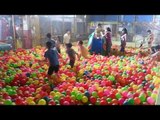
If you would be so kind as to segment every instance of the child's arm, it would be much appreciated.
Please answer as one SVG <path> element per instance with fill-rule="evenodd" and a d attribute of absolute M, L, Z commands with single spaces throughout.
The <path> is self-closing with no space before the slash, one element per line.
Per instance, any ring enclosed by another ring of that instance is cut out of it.
<path fill-rule="evenodd" d="M 80 55 L 76 52 L 75 51 L 76 56 L 77 54 L 78 60 L 80 60 Z"/>

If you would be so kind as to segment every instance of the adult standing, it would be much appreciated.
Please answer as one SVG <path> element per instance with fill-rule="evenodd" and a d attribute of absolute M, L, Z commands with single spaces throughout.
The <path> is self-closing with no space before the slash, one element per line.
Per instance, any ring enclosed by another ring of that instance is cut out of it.
<path fill-rule="evenodd" d="M 151 49 L 154 38 L 154 36 L 152 32 L 150 31 L 152 30 L 147 30 L 148 36 L 147 35 L 148 46 L 151 52 L 152 51 L 153 53 L 154 49 L 153 48 L 153 52 L 152 49 Z"/>
<path fill-rule="evenodd" d="M 153 40 L 152 44 L 151 45 L 152 54 L 153 54 L 159 50 L 159 49 L 160 39 L 159 41 L 160 37 L 159 39 L 160 35 L 159 33 L 157 33 Z"/>
<path fill-rule="evenodd" d="M 102 44 L 103 31 L 104 31 L 101 24 L 99 23 L 96 29 L 95 30 L 93 39 L 91 45 L 91 53 L 100 54 L 102 54 L 102 47 L 103 49 Z"/>
<path fill-rule="evenodd" d="M 112 43 L 111 38 L 112 34 L 111 36 L 111 30 L 109 26 L 108 28 L 107 26 L 106 31 L 104 38 L 105 37 L 104 43 L 106 47 L 106 55 L 109 56 L 110 56 L 111 49 Z"/>
<path fill-rule="evenodd" d="M 23 32 L 23 24 L 19 24 L 21 25 L 19 26 L 16 32 L 17 38 L 17 48 L 21 48 L 25 46 L 24 45 L 23 35 L 24 37 Z"/>
<path fill-rule="evenodd" d="M 63 37 L 63 41 L 64 45 L 68 44 L 69 42 L 70 44 L 71 34 L 70 30 L 66 30 L 66 32 Z"/>
<path fill-rule="evenodd" d="M 128 33 L 126 28 L 123 28 L 122 31 L 121 38 L 120 36 L 121 42 L 121 47 L 120 52 L 124 53 L 125 52 L 126 42 L 128 38 Z"/>

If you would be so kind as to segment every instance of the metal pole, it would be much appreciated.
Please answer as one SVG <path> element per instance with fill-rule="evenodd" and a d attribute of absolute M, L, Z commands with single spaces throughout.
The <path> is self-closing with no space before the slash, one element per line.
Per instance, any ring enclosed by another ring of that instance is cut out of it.
<path fill-rule="evenodd" d="M 50 24 L 51 36 L 52 34 L 52 18 L 50 17 L 49 16 L 50 20 Z"/>
<path fill-rule="evenodd" d="M 13 18 L 11 19 L 12 21 L 13 34 L 13 48 L 16 49 L 17 48 L 16 35 L 15 28 L 14 15 L 10 16 Z"/>
<path fill-rule="evenodd" d="M 62 17 L 63 21 L 63 22 L 62 26 L 63 24 L 62 30 L 63 28 L 62 33 L 62 44 L 63 42 L 64 30 L 64 14 Z"/>

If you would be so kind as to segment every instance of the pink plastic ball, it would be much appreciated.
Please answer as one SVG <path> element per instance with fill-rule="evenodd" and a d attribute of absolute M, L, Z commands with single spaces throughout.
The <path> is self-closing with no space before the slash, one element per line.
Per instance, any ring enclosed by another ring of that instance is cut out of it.
<path fill-rule="evenodd" d="M 155 102 L 153 98 L 149 97 L 148 96 L 147 101 L 150 105 L 153 105 Z"/>

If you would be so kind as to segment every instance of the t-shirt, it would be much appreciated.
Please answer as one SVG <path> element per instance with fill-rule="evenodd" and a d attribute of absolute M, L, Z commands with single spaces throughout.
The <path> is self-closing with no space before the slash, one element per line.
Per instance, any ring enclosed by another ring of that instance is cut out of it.
<path fill-rule="evenodd" d="M 45 52 L 44 57 L 49 59 L 49 62 L 51 66 L 54 66 L 59 65 L 58 57 L 58 53 L 56 49 L 49 49 Z"/>
<path fill-rule="evenodd" d="M 48 39 L 47 43 L 48 42 L 51 42 L 52 44 L 51 48 L 54 48 L 56 44 L 56 42 L 52 39 Z"/>
<path fill-rule="evenodd" d="M 67 33 L 65 35 L 64 33 L 63 42 L 66 44 L 70 43 L 70 34 L 69 36 Z"/>
<path fill-rule="evenodd" d="M 71 60 L 75 60 L 76 58 L 76 53 L 73 49 L 70 49 L 66 50 L 66 52 L 68 55 L 70 59 Z"/>

